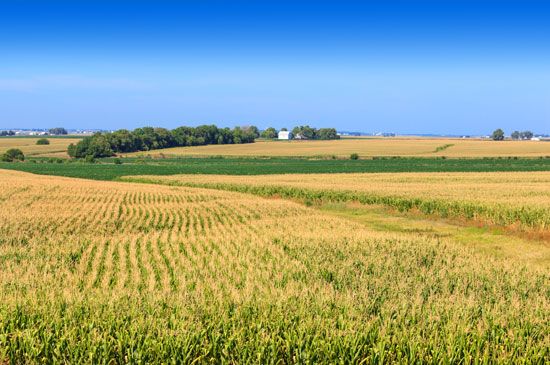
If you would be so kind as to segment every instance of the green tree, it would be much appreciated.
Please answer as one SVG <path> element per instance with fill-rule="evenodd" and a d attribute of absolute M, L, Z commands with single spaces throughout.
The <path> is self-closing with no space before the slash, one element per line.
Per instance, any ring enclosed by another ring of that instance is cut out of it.
<path fill-rule="evenodd" d="M 259 129 L 255 126 L 251 125 L 252 126 L 247 126 L 243 127 L 243 131 L 248 134 L 256 138 L 260 137 L 260 133 Z"/>
<path fill-rule="evenodd" d="M 521 139 L 520 138 L 520 133 L 519 131 L 515 131 L 511 134 L 511 138 L 515 140 Z"/>
<path fill-rule="evenodd" d="M 84 158 L 88 155 L 88 151 L 93 138 L 95 137 L 95 135 L 93 136 L 85 137 L 75 145 L 71 143 L 68 147 L 68 154 L 70 157 L 77 158 Z"/>
<path fill-rule="evenodd" d="M 114 154 L 112 150 L 109 141 L 103 134 L 99 134 L 94 136 L 91 141 L 88 147 L 87 155 L 93 156 L 94 158 L 103 157 L 109 157 Z"/>
<path fill-rule="evenodd" d="M 5 162 L 24 161 L 25 157 L 23 153 L 20 149 L 12 148 L 14 149 L 9 149 L 1 156 L 1 160 Z"/>
<path fill-rule="evenodd" d="M 140 149 L 142 145 L 142 140 L 133 133 L 124 129 L 122 129 L 107 135 L 112 150 L 118 152 L 132 152 Z"/>
<path fill-rule="evenodd" d="M 220 144 L 233 144 L 234 142 L 233 134 L 231 130 L 232 129 L 225 127 L 227 128 L 220 129 L 218 132 L 217 143 Z"/>
<path fill-rule="evenodd" d="M 109 142 L 108 138 L 104 135 L 100 133 L 97 133 L 92 136 L 86 137 L 79 142 L 75 145 L 71 143 L 68 147 L 68 152 L 69 156 L 76 158 L 85 158 L 89 156 L 93 158 L 104 157 L 111 157 L 114 153 Z"/>
<path fill-rule="evenodd" d="M 174 138 L 175 142 L 177 146 L 191 146 L 190 141 L 193 134 L 193 128 L 189 127 L 182 126 L 175 129 L 171 132 Z"/>
<path fill-rule="evenodd" d="M 154 133 L 156 137 L 153 149 L 158 149 L 172 147 L 175 145 L 174 140 L 174 138 L 170 131 L 164 128 L 154 128 Z"/>
<path fill-rule="evenodd" d="M 339 139 L 340 137 L 337 133 L 336 129 L 332 128 L 321 128 L 316 132 L 317 139 L 324 140 L 330 140 Z"/>
<path fill-rule="evenodd" d="M 48 145 L 50 144 L 49 140 L 45 138 L 41 138 L 36 141 L 36 145 Z"/>
<path fill-rule="evenodd" d="M 254 131 L 247 129 L 246 130 L 240 127 L 235 127 L 233 130 L 233 139 L 235 144 L 244 143 L 250 143 L 254 142 L 255 138 L 255 136 Z"/>
<path fill-rule="evenodd" d="M 524 131 L 520 133 L 521 140 L 522 139 L 531 139 L 533 136 L 533 132 L 529 131 Z"/>
<path fill-rule="evenodd" d="M 492 139 L 496 141 L 500 141 L 504 140 L 504 132 L 501 128 L 494 130 L 491 136 Z"/>
<path fill-rule="evenodd" d="M 68 133 L 66 129 L 65 128 L 57 127 L 56 128 L 52 128 L 48 130 L 49 134 L 54 135 L 67 135 Z"/>
<path fill-rule="evenodd" d="M 304 125 L 302 126 L 298 126 L 294 128 L 293 127 L 292 134 L 296 137 L 294 138 L 303 139 L 308 139 L 306 140 L 315 139 L 316 137 L 316 130 L 308 125 Z"/>
<path fill-rule="evenodd" d="M 142 147 L 139 149 L 147 151 L 153 149 L 153 145 L 155 145 L 156 141 L 156 137 L 154 132 L 154 128 L 150 127 L 142 127 L 144 128 L 139 128 L 135 129 L 133 133 L 142 141 Z"/>
<path fill-rule="evenodd" d="M 277 138 L 278 134 L 277 130 L 275 128 L 271 127 L 268 128 L 262 132 L 261 137 L 267 139 L 272 139 Z"/>

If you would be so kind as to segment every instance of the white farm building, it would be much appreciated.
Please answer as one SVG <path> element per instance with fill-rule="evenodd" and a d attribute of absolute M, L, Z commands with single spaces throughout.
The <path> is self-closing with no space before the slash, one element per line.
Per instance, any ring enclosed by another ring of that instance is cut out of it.
<path fill-rule="evenodd" d="M 279 131 L 278 134 L 278 139 L 281 140 L 288 140 L 292 139 L 292 133 L 288 131 Z"/>

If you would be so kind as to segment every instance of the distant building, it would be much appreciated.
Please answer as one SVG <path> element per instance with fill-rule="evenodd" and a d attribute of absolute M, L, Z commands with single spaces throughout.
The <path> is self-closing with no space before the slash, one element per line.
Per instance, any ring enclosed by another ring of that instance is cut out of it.
<path fill-rule="evenodd" d="M 281 140 L 288 140 L 292 139 L 292 133 L 289 131 L 279 131 L 278 134 L 278 139 Z"/>
<path fill-rule="evenodd" d="M 541 140 L 540 137 L 533 137 L 532 136 L 531 141 L 540 141 Z"/>

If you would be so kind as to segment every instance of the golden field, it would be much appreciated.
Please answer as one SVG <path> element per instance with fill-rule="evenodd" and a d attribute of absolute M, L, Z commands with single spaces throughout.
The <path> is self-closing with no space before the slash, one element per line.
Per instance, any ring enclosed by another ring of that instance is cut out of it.
<path fill-rule="evenodd" d="M 531 157 L 550 156 L 550 142 L 540 141 L 505 141 L 429 138 L 369 138 L 348 139 L 344 138 L 339 140 L 323 141 L 264 141 L 260 140 L 251 144 L 223 145 L 214 145 L 171 148 L 146 152 L 137 152 L 129 155 L 154 155 L 163 154 L 167 156 L 175 155 L 190 156 L 304 156 L 312 157 L 323 156 L 349 157 L 353 152 L 364 158 L 382 156 L 432 157 L 436 156 L 459 157 L 491 157 L 506 156 Z"/>
<path fill-rule="evenodd" d="M 284 200 L 271 200 L 240 193 L 186 187 L 85 180 L 42 176 L 0 169 L 0 362 L 22 362 L 108 363 L 209 362 L 251 363 L 523 362 L 541 363 L 547 358 L 550 328 L 547 317 L 550 307 L 548 272 L 511 259 L 504 260 L 475 252 L 444 237 L 431 237 L 369 230 L 365 225 Z"/>
<path fill-rule="evenodd" d="M 355 200 L 367 203 L 388 205 L 401 210 L 417 208 L 425 212 L 447 216 L 458 216 L 503 225 L 518 224 L 544 231 L 550 228 L 550 172 L 519 172 L 441 173 L 364 173 L 342 174 L 300 174 L 241 176 L 217 175 L 183 175 L 126 177 L 126 179 L 168 184 L 207 187 L 256 193 L 262 195 L 278 195 L 297 198 L 335 200 Z"/>
<path fill-rule="evenodd" d="M 67 156 L 67 147 L 72 143 L 76 144 L 82 139 L 78 138 L 48 138 L 48 136 L 42 137 L 16 137 L 12 138 L 8 137 L 0 137 L 0 154 L 11 148 L 16 148 L 22 150 L 25 155 L 34 156 L 54 154 L 63 156 Z M 41 138 L 45 138 L 49 140 L 50 144 L 48 145 L 36 145 L 36 141 Z"/>

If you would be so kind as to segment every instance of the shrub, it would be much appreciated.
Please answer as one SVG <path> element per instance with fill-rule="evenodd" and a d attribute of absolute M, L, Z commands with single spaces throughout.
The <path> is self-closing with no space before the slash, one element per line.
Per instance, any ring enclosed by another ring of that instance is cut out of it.
<path fill-rule="evenodd" d="M 48 163 L 63 163 L 64 161 L 65 160 L 61 158 L 57 158 L 53 157 L 47 160 Z"/>
<path fill-rule="evenodd" d="M 121 159 L 119 158 L 115 158 L 113 162 L 115 163 L 113 164 L 120 165 L 123 163 Z"/>
<path fill-rule="evenodd" d="M 45 138 L 41 138 L 36 141 L 36 145 L 49 145 L 50 143 L 50 141 L 49 140 Z"/>
<path fill-rule="evenodd" d="M 25 157 L 23 153 L 20 149 L 13 148 L 8 150 L 2 155 L 0 159 L 5 162 L 24 161 Z"/>
<path fill-rule="evenodd" d="M 359 155 L 357 153 L 353 153 L 350 155 L 350 159 L 353 160 L 357 160 L 359 159 Z"/>

